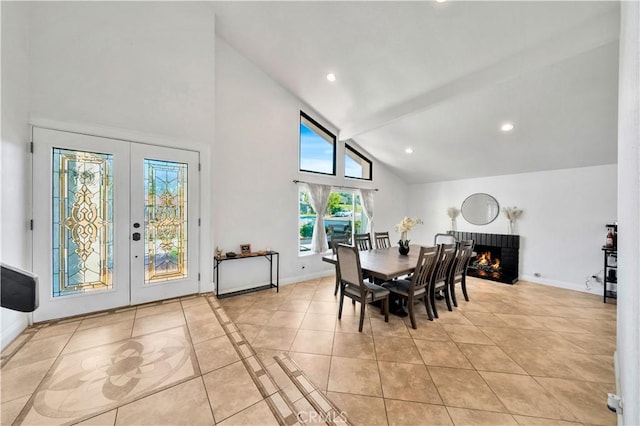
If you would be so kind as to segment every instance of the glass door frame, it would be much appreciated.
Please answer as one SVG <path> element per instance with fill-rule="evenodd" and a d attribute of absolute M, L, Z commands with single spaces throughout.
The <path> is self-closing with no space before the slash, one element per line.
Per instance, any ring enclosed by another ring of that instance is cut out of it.
<path fill-rule="evenodd" d="M 147 238 L 145 223 L 145 210 L 144 201 L 146 197 L 143 185 L 131 184 L 131 208 L 130 233 L 138 232 L 142 234 L 140 240 L 131 242 L 131 304 L 138 304 L 156 300 L 160 300 L 187 294 L 197 293 L 199 289 L 199 205 L 198 201 L 199 185 L 199 174 L 198 170 L 199 156 L 198 152 L 141 144 L 133 144 L 131 148 L 131 176 L 132 182 L 144 182 L 144 159 L 174 162 L 187 165 L 187 192 L 186 197 L 188 204 L 186 220 L 187 231 L 189 235 L 186 242 L 187 259 L 187 276 L 183 278 L 163 280 L 152 283 L 145 283 L 145 242 Z M 136 223 L 140 224 L 140 228 L 133 228 Z"/>
<path fill-rule="evenodd" d="M 66 317 L 128 305 L 130 300 L 129 291 L 129 267 L 128 228 L 121 225 L 129 221 L 129 175 L 128 171 L 130 153 L 129 144 L 121 143 L 108 143 L 109 139 L 34 127 L 33 132 L 34 147 L 33 166 L 33 268 L 39 279 L 39 295 L 40 307 L 32 314 L 35 322 L 58 318 Z M 53 182 L 52 165 L 54 148 L 109 154 L 113 155 L 113 248 L 112 289 L 54 297 L 52 288 L 53 264 Z"/>
<path fill-rule="evenodd" d="M 48 122 L 33 124 L 32 200 L 33 218 L 32 241 L 33 270 L 39 277 L 40 306 L 33 314 L 33 321 L 37 322 L 72 316 L 161 299 L 205 291 L 209 286 L 201 286 L 199 266 L 209 250 L 200 243 L 200 198 L 202 194 L 199 189 L 200 175 L 199 158 L 200 152 L 181 147 L 166 148 L 153 144 L 129 142 L 135 138 L 122 135 L 105 137 L 87 134 L 85 129 L 60 125 L 51 126 Z M 87 293 L 54 298 L 52 294 L 52 180 L 52 151 L 53 147 L 82 151 L 113 154 L 114 169 L 114 246 L 113 288 L 95 294 Z M 133 219 L 131 211 L 131 153 L 133 145 L 145 147 L 145 151 L 157 150 L 171 153 L 170 160 L 175 160 L 177 151 L 195 155 L 196 163 L 190 166 L 191 180 L 196 182 L 189 191 L 191 199 L 198 202 L 191 210 L 196 215 L 192 222 L 195 238 L 190 238 L 190 258 L 195 284 L 181 294 L 158 290 L 155 297 L 147 293 L 146 298 L 133 299 L 132 294 L 132 251 L 130 242 Z M 108 130 L 100 133 L 112 135 Z M 210 197 L 205 193 L 205 202 Z M 118 187 L 127 190 L 117 191 Z M 119 168 L 126 169 L 126 174 Z M 209 275 L 205 273 L 205 281 Z"/>

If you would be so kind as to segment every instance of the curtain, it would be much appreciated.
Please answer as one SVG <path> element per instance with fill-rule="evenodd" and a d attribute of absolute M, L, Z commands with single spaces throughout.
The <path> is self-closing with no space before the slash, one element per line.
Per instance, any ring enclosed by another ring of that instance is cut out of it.
<path fill-rule="evenodd" d="M 362 208 L 364 213 L 369 220 L 367 226 L 367 232 L 374 234 L 373 233 L 374 201 L 374 196 L 375 190 L 365 189 L 360 189 L 361 201 Z"/>
<path fill-rule="evenodd" d="M 306 184 L 309 191 L 309 196 L 311 205 L 317 215 L 313 230 L 311 251 L 318 253 L 324 252 L 328 249 L 327 238 L 323 218 L 331 191 L 331 186 L 326 185 L 314 184 Z"/>

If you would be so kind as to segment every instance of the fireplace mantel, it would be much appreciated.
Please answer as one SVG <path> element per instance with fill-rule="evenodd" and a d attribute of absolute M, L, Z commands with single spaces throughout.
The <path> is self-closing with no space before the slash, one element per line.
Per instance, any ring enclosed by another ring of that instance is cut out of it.
<path fill-rule="evenodd" d="M 468 274 L 475 277 L 497 281 L 509 284 L 515 284 L 518 280 L 520 235 L 491 234 L 470 232 L 450 231 L 449 233 L 453 235 L 458 241 L 463 240 L 475 240 L 475 251 L 478 252 L 478 247 L 499 248 L 501 253 L 500 257 L 502 270 L 499 277 L 491 274 L 479 273 L 474 270 L 469 269 Z"/>

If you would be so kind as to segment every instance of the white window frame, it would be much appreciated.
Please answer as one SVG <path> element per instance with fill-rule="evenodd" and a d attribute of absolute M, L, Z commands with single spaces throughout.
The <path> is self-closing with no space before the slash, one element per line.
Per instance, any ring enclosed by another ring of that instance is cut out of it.
<path fill-rule="evenodd" d="M 373 162 L 367 157 L 357 150 L 352 146 L 345 142 L 344 159 L 344 174 L 345 178 L 349 179 L 353 179 L 371 181 L 373 180 Z M 349 153 L 355 154 L 355 156 L 365 161 L 369 166 L 369 177 L 365 177 L 347 176 L 347 164 L 346 160 L 347 156 L 350 156 Z"/>
<path fill-rule="evenodd" d="M 359 191 L 356 189 L 349 189 L 332 187 L 331 194 L 335 193 L 344 194 L 352 194 L 351 216 L 350 219 L 351 237 L 353 240 L 353 234 L 358 233 L 355 227 L 356 218 L 357 214 L 356 209 L 359 204 L 361 206 L 361 201 L 357 205 L 356 201 L 360 195 Z M 297 232 L 298 246 L 298 256 L 304 256 L 317 254 L 310 250 L 301 251 L 300 248 L 303 246 L 300 242 L 300 230 L 301 226 L 300 215 L 300 204 L 301 194 L 307 192 L 307 189 L 302 186 L 298 188 L 297 206 L 298 212 Z M 361 207 L 360 214 L 361 216 L 361 220 L 368 220 Z M 333 219 L 325 217 L 325 227 L 327 222 Z M 310 235 L 308 245 L 311 246 L 311 237 Z M 329 238 L 328 233 L 326 238 Z"/>
<path fill-rule="evenodd" d="M 298 167 L 299 172 L 309 173 L 330 176 L 337 176 L 337 136 L 319 123 L 309 115 L 302 111 L 300 111 L 298 131 L 298 151 L 299 153 L 298 158 L 299 162 Z M 333 154 L 332 158 L 333 164 L 331 173 L 324 172 L 316 170 L 302 169 L 302 136 L 300 132 L 300 127 L 303 123 L 303 119 L 308 122 L 304 124 L 332 145 L 333 149 Z"/>

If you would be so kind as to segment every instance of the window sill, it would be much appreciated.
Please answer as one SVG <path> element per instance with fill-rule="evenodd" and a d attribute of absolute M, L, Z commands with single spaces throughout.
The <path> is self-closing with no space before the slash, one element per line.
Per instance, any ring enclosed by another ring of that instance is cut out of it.
<path fill-rule="evenodd" d="M 326 251 L 321 253 L 316 253 L 311 251 L 307 252 L 299 253 L 298 256 L 299 258 L 304 257 L 308 257 L 316 255 L 323 256 L 332 254 L 332 252 L 330 249 Z"/>

